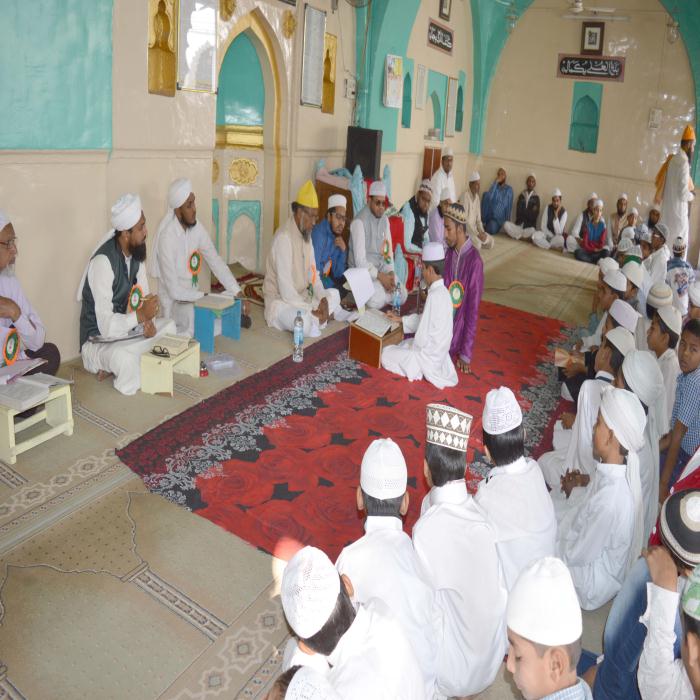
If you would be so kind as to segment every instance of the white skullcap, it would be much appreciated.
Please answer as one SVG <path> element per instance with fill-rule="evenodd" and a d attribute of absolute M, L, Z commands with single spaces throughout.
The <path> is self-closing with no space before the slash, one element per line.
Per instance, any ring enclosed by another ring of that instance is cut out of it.
<path fill-rule="evenodd" d="M 426 179 L 423 179 L 418 189 L 418 191 L 423 191 L 432 194 L 432 188 L 430 180 Z"/>
<path fill-rule="evenodd" d="M 559 188 L 555 188 L 552 193 L 552 197 L 562 197 L 562 193 L 560 189 Z"/>
<path fill-rule="evenodd" d="M 632 240 L 628 238 L 621 238 L 618 244 L 617 249 L 617 253 L 627 253 L 634 245 Z"/>
<path fill-rule="evenodd" d="M 611 287 L 613 289 L 619 292 L 626 292 L 627 288 L 627 277 L 618 269 L 614 269 L 605 273 L 603 279 L 604 283 Z"/>
<path fill-rule="evenodd" d="M 597 193 L 593 192 L 591 192 L 588 197 L 587 201 L 593 200 L 597 200 L 598 198 L 598 197 Z"/>
<path fill-rule="evenodd" d="M 654 355 L 647 351 L 634 349 L 625 356 L 622 367 L 624 377 L 628 386 L 647 407 L 653 406 L 664 390 L 664 382 L 660 367 Z"/>
<path fill-rule="evenodd" d="M 174 181 L 171 184 L 168 191 L 168 206 L 173 209 L 180 207 L 184 204 L 193 190 L 191 181 L 185 178 L 179 178 Z"/>
<path fill-rule="evenodd" d="M 648 244 L 651 244 L 652 239 L 652 235 L 651 231 L 647 228 L 645 226 L 645 230 L 642 230 L 639 237 L 640 242 L 644 242 Z"/>
<path fill-rule="evenodd" d="M 465 453 L 467 452 L 468 441 L 472 420 L 472 416 L 451 406 L 439 404 L 428 404 L 426 408 L 426 442 L 456 450 Z"/>
<path fill-rule="evenodd" d="M 621 234 L 621 239 L 630 240 L 634 240 L 635 236 L 635 232 L 634 227 L 630 226 L 626 226 L 628 227 L 623 228 Z"/>
<path fill-rule="evenodd" d="M 631 260 L 623 266 L 622 271 L 626 278 L 638 289 L 642 287 L 644 280 L 644 273 L 641 264 Z M 631 244 L 630 249 L 631 251 Z"/>
<path fill-rule="evenodd" d="M 630 211 L 629 213 L 628 211 L 628 215 L 631 214 L 635 214 L 633 215 L 638 216 L 639 213 L 637 208 L 636 207 L 632 207 Z"/>
<path fill-rule="evenodd" d="M 618 262 L 612 257 L 605 257 L 600 259 L 597 264 L 601 271 L 605 274 L 611 271 L 618 270 L 620 267 Z"/>
<path fill-rule="evenodd" d="M 646 424 L 646 415 L 638 397 L 633 392 L 608 386 L 603 389 L 600 408 L 605 423 L 611 429 L 622 446 L 630 452 L 638 453 L 643 447 L 645 442 L 644 431 Z"/>
<path fill-rule="evenodd" d="M 301 666 L 294 675 L 289 684 L 284 696 L 285 700 L 339 700 L 340 697 L 329 682 L 328 678 L 315 669 L 309 666 Z"/>
<path fill-rule="evenodd" d="M 294 555 L 287 565 L 282 578 L 281 597 L 284 612 L 289 625 L 299 638 L 308 639 L 321 630 L 328 620 L 336 605 L 340 589 L 340 578 L 334 566 L 326 554 L 316 547 L 306 546 Z"/>
<path fill-rule="evenodd" d="M 379 197 L 383 198 L 387 196 L 387 190 L 385 185 L 383 181 L 379 180 L 374 180 L 370 186 L 369 191 L 369 197 Z"/>
<path fill-rule="evenodd" d="M 449 188 L 443 188 L 440 193 L 440 201 L 444 201 L 452 199 L 451 198 L 451 193 Z"/>
<path fill-rule="evenodd" d="M 128 193 L 121 196 L 111 208 L 111 224 L 115 231 L 125 231 L 130 229 L 136 225 L 140 219 L 142 214 L 142 206 L 140 198 L 138 195 Z"/>
<path fill-rule="evenodd" d="M 628 256 L 631 256 L 636 257 L 641 259 L 642 257 L 642 253 L 641 248 L 639 245 L 635 245 L 628 251 Z"/>
<path fill-rule="evenodd" d="M 620 299 L 615 299 L 609 310 L 610 316 L 622 327 L 634 334 L 637 324 L 640 314 L 628 303 Z"/>
<path fill-rule="evenodd" d="M 478 171 L 474 171 L 470 174 L 468 182 L 470 183 L 473 182 L 480 181 L 480 175 Z"/>
<path fill-rule="evenodd" d="M 613 346 L 619 350 L 623 357 L 627 355 L 631 350 L 635 349 L 635 340 L 634 335 L 624 327 L 620 326 L 610 330 L 606 333 L 605 337 Z"/>
<path fill-rule="evenodd" d="M 8 215 L 2 210 L 0 210 L 0 231 L 1 231 L 11 222 Z"/>
<path fill-rule="evenodd" d="M 454 153 L 452 148 L 448 147 L 449 148 L 445 148 L 442 152 L 442 158 L 447 157 L 453 157 Z"/>
<path fill-rule="evenodd" d="M 365 451 L 362 461 L 361 467 L 360 486 L 367 495 L 382 500 L 397 498 L 405 494 L 407 482 L 407 469 L 404 457 L 400 449 L 396 443 L 387 438 L 374 440 Z"/>
<path fill-rule="evenodd" d="M 669 228 L 662 222 L 658 222 L 654 227 L 654 231 L 659 234 L 663 237 L 665 241 L 669 239 L 670 235 Z"/>
<path fill-rule="evenodd" d="M 340 194 L 334 194 L 329 197 L 328 202 L 328 209 L 338 207 L 347 208 L 347 201 L 346 197 Z"/>
<path fill-rule="evenodd" d="M 668 305 L 662 307 L 657 310 L 658 315 L 664 323 L 671 331 L 680 336 L 683 324 L 681 312 L 672 305 Z"/>
<path fill-rule="evenodd" d="M 661 211 L 661 204 L 653 203 L 650 207 L 650 211 L 656 211 L 660 213 Z"/>
<path fill-rule="evenodd" d="M 482 426 L 484 431 L 491 435 L 499 435 L 514 429 L 522 424 L 522 412 L 515 396 L 509 387 L 501 387 L 487 392 L 482 419 Z"/>
<path fill-rule="evenodd" d="M 626 193 L 622 193 L 618 196 L 618 200 L 623 199 L 626 201 L 628 200 L 628 196 Z"/>
<path fill-rule="evenodd" d="M 604 206 L 604 204 L 603 200 L 598 198 L 596 200 L 594 204 L 594 208 L 601 208 L 601 210 Z"/>
<path fill-rule="evenodd" d="M 686 243 L 682 235 L 675 238 L 673 245 L 673 253 L 682 253 L 686 248 Z M 0 220 L 0 231 L 2 228 L 2 223 Z"/>
<path fill-rule="evenodd" d="M 689 286 L 688 291 L 689 299 L 693 306 L 700 307 L 700 281 L 696 281 L 693 285 Z"/>
<path fill-rule="evenodd" d="M 653 286 L 649 292 L 647 298 L 647 303 L 654 308 L 658 309 L 664 306 L 672 305 L 673 297 L 672 291 L 669 285 L 662 283 Z"/>
<path fill-rule="evenodd" d="M 439 261 L 444 260 L 445 254 L 443 244 L 438 242 L 431 242 L 424 244 L 422 251 L 422 260 L 425 262 Z"/>
<path fill-rule="evenodd" d="M 553 557 L 546 557 L 530 563 L 519 575 L 508 597 L 506 618 L 508 628 L 518 635 L 532 642 L 550 647 L 555 646 L 563 646 L 576 642 L 582 636 L 582 616 L 580 606 L 571 575 L 567 567 L 560 559 Z"/>

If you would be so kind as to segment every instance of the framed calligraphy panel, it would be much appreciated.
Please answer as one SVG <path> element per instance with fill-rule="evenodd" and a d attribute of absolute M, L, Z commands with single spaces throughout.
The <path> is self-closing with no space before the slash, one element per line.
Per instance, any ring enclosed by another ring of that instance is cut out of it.
<path fill-rule="evenodd" d="M 448 27 L 430 18 L 429 23 L 427 41 L 428 45 L 439 50 L 451 55 L 454 47 L 454 32 Z"/>
<path fill-rule="evenodd" d="M 580 79 L 624 82 L 625 57 L 610 57 L 604 56 L 596 57 L 581 55 L 558 54 L 557 77 L 563 78 Z"/>

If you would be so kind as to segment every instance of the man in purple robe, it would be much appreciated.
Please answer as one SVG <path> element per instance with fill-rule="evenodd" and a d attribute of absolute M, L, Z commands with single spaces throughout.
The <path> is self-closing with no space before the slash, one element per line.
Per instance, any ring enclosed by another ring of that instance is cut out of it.
<path fill-rule="evenodd" d="M 457 203 L 446 206 L 443 214 L 445 226 L 445 242 L 448 247 L 445 259 L 444 282 L 450 293 L 454 310 L 453 323 L 453 337 L 449 353 L 454 356 L 457 369 L 464 373 L 469 374 L 478 319 L 479 306 L 483 290 L 483 263 L 479 251 L 473 246 L 466 228 L 467 219 L 465 209 Z"/>

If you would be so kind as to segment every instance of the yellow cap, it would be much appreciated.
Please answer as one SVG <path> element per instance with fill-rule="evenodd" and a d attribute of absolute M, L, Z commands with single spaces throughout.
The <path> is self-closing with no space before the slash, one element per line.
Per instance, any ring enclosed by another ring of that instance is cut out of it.
<path fill-rule="evenodd" d="M 311 180 L 307 180 L 299 190 L 294 201 L 303 206 L 313 209 L 319 209 L 319 200 L 314 186 Z"/>
<path fill-rule="evenodd" d="M 688 124 L 685 129 L 681 138 L 682 141 L 696 141 L 696 135 L 694 129 L 692 125 Z"/>

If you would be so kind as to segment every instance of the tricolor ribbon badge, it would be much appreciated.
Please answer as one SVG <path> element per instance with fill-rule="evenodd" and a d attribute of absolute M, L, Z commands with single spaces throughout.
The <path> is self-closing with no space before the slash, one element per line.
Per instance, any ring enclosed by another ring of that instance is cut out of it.
<path fill-rule="evenodd" d="M 384 241 L 383 253 L 383 257 L 385 262 L 387 263 L 391 262 L 391 251 L 390 244 L 388 240 Z"/>
<path fill-rule="evenodd" d="M 453 308 L 455 311 L 461 306 L 464 296 L 464 288 L 462 284 L 459 280 L 454 280 L 450 285 L 448 289 L 452 303 Z"/>
<path fill-rule="evenodd" d="M 16 361 L 18 354 L 20 345 L 18 332 L 15 328 L 11 328 L 8 333 L 5 339 L 3 349 L 3 360 L 7 366 L 11 365 Z"/>
<path fill-rule="evenodd" d="M 129 306 L 132 311 L 135 311 L 141 307 L 143 303 L 143 298 L 144 296 L 142 288 L 138 284 L 134 284 L 129 294 Z"/>
<path fill-rule="evenodd" d="M 191 253 L 188 263 L 188 269 L 192 277 L 192 286 L 196 288 L 198 281 L 198 275 L 201 270 L 202 261 L 200 251 L 196 250 Z"/>

